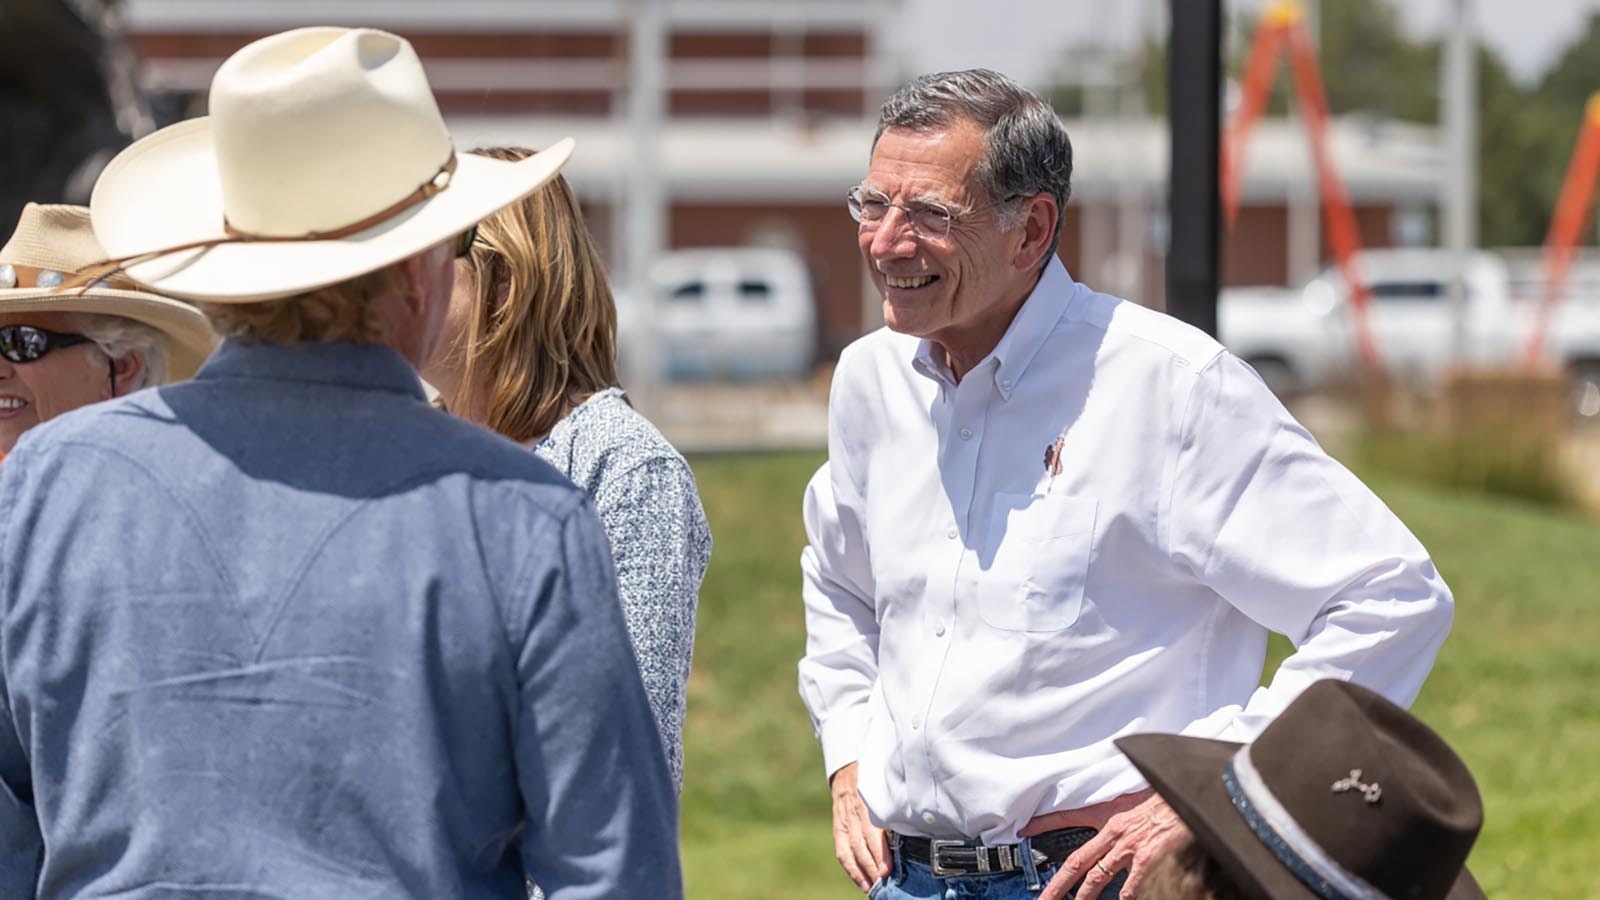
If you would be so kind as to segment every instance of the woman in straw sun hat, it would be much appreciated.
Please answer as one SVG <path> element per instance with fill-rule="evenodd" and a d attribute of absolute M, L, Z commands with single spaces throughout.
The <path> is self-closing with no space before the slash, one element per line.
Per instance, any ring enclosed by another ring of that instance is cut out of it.
<path fill-rule="evenodd" d="M 68 287 L 76 272 L 103 259 L 105 254 L 92 235 L 87 207 L 29 204 L 23 209 L 17 229 L 0 251 L 0 455 L 10 452 L 20 436 L 35 425 L 76 408 L 147 387 L 190 378 L 217 340 L 205 318 L 192 305 L 139 290 L 125 279 Z"/>
<path fill-rule="evenodd" d="M 1313 683 L 1249 745 L 1162 733 L 1120 738 L 1116 743 L 1193 832 L 1195 843 L 1156 864 L 1139 891 L 1141 900 L 1478 900 L 1484 896 L 1464 864 L 1484 820 L 1480 796 L 1467 766 L 1438 734 L 1404 709 L 1361 685 L 1330 679 Z"/>
<path fill-rule="evenodd" d="M 581 491 L 522 447 L 428 405 L 416 374 L 441 339 L 455 268 L 477 222 L 540 187 L 567 159 L 570 140 L 516 163 L 457 155 L 412 46 L 398 36 L 370 29 L 307 28 L 259 39 L 227 58 L 212 81 L 209 116 L 160 130 L 127 148 L 106 167 L 90 199 L 94 229 L 110 258 L 84 277 L 127 275 L 152 291 L 193 300 L 225 339 L 190 381 L 103 402 L 36 427 L 0 470 L 0 898 L 239 896 L 309 900 L 392 897 L 524 900 L 530 871 L 552 898 L 682 898 L 675 793 L 620 610 L 604 529 Z"/>

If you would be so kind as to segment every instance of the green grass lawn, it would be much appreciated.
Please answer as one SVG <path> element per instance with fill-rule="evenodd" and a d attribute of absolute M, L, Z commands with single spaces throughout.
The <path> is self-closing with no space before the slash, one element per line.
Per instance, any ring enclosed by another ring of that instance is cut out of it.
<path fill-rule="evenodd" d="M 1425 543 L 1458 597 L 1456 626 L 1415 709 L 1465 756 L 1484 793 L 1488 819 L 1470 865 L 1489 896 L 1582 900 L 1600 896 L 1600 711 L 1600 522 L 1512 501 L 1450 493 L 1395 481 L 1374 481 L 1375 488 Z M 695 900 L 745 900 L 778 896 L 800 900 L 860 897 L 833 862 L 828 799 L 817 745 L 795 688 L 795 664 L 805 644 L 797 559 L 803 543 L 799 497 L 821 454 L 702 457 L 693 461 L 716 543 L 702 595 L 687 728 L 683 836 L 688 895 Z"/>

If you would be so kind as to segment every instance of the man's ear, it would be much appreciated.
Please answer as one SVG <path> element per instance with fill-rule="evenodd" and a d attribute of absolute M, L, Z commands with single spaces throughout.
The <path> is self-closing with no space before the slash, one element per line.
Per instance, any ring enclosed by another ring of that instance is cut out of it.
<path fill-rule="evenodd" d="M 1017 271 L 1029 271 L 1037 267 L 1046 254 L 1050 252 L 1059 210 L 1054 197 L 1046 191 L 1026 199 L 1024 218 L 1019 227 L 1022 233 L 1022 240 L 1012 262 Z"/>
<path fill-rule="evenodd" d="M 111 360 L 111 380 L 115 389 L 114 395 L 120 397 L 132 392 L 143 375 L 144 369 L 142 354 L 136 351 L 131 351 Z"/>

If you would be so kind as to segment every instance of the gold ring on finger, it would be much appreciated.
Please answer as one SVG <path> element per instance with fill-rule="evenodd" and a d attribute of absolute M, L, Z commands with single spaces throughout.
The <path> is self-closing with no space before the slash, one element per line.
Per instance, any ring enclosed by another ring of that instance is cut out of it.
<path fill-rule="evenodd" d="M 1108 877 L 1112 877 L 1115 874 L 1100 861 L 1098 861 L 1092 866 Z"/>

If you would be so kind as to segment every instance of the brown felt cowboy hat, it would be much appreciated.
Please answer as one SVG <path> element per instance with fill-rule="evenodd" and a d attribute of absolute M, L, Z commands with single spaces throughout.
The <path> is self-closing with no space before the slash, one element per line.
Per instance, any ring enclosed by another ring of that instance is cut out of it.
<path fill-rule="evenodd" d="M 168 381 L 189 379 L 213 350 L 217 339 L 204 315 L 188 303 L 140 290 L 133 282 L 115 277 L 83 284 L 76 274 L 106 257 L 91 229 L 89 209 L 79 206 L 28 203 L 22 211 L 16 230 L 0 251 L 0 313 L 82 313 L 115 316 L 143 323 L 159 331 L 165 337 Z"/>
<path fill-rule="evenodd" d="M 1119 738 L 1117 744 L 1194 832 L 1196 841 L 1249 896 L 1271 900 L 1465 900 L 1484 897 L 1464 864 L 1483 821 L 1481 798 L 1466 765 L 1437 734 L 1405 710 L 1364 687 L 1327 679 L 1309 687 L 1249 745 L 1173 735 L 1149 734 Z"/>
<path fill-rule="evenodd" d="M 104 168 L 90 199 L 95 231 L 111 257 L 138 281 L 167 295 L 213 302 L 250 302 L 294 295 L 376 271 L 448 240 L 530 193 L 556 174 L 574 146 L 570 138 L 517 163 L 456 153 L 413 46 L 396 35 L 373 29 L 310 27 L 265 37 L 240 49 L 222 64 L 211 83 L 209 114 L 156 131 L 121 152 Z"/>

